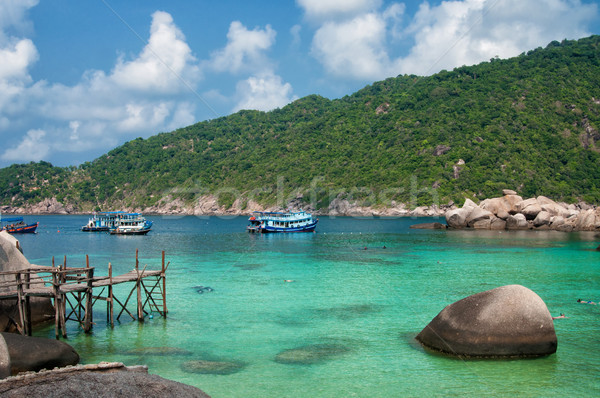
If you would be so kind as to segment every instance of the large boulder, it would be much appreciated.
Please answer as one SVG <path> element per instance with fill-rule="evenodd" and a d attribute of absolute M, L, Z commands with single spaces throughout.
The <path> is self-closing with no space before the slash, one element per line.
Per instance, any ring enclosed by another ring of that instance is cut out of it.
<path fill-rule="evenodd" d="M 427 348 L 452 355 L 464 357 L 529 357 L 550 355 L 556 352 L 557 340 L 551 315 L 542 299 L 528 288 L 518 285 L 508 285 L 472 295 L 447 306 L 417 335 L 416 339 Z"/>
<path fill-rule="evenodd" d="M 600 208 L 596 209 L 596 210 L 592 209 L 584 210 L 580 212 L 575 221 L 575 229 L 581 231 L 592 231 L 596 229 L 600 229 Z"/>
<path fill-rule="evenodd" d="M 26 269 L 32 267 L 21 251 L 19 243 L 17 239 L 5 231 L 0 231 L 0 271 L 16 271 Z M 31 297 L 31 318 L 34 325 L 49 321 L 54 318 L 54 311 L 50 298 Z M 14 325 L 11 319 L 18 318 L 18 308 L 15 300 L 0 300 L 0 331 L 14 331 Z M 15 282 L 14 275 L 0 275 L 0 282 Z M 0 287 L 0 291 L 14 289 L 14 287 Z"/>
<path fill-rule="evenodd" d="M 476 205 L 471 211 L 467 217 L 466 221 L 468 227 L 473 227 L 475 223 L 482 221 L 487 221 L 488 226 L 492 218 L 495 218 L 494 214 L 487 210 L 483 209 Z"/>
<path fill-rule="evenodd" d="M 534 226 L 538 227 L 546 225 L 550 225 L 552 216 L 549 212 L 545 211 L 540 211 L 534 220 L 533 223 Z"/>
<path fill-rule="evenodd" d="M 454 209 L 447 212 L 445 216 L 447 224 L 450 228 L 454 228 L 459 229 L 467 227 L 467 221 L 471 213 L 475 208 L 480 208 L 473 201 L 467 198 L 464 203 L 462 208 L 458 209 Z"/>
<path fill-rule="evenodd" d="M 0 380 L 0 396 L 8 398 L 33 397 L 55 398 L 74 397 L 102 397 L 121 398 L 138 397 L 157 398 L 167 397 L 190 398 L 210 398 L 206 393 L 195 387 L 165 379 L 157 375 L 149 375 L 147 366 L 133 366 L 127 367 L 120 363 L 102 363 L 98 364 L 83 365 L 21 375 L 4 380 Z"/>
<path fill-rule="evenodd" d="M 506 220 L 506 228 L 510 230 L 522 230 L 527 229 L 529 228 L 529 224 L 527 222 L 526 218 L 523 214 L 519 213 L 516 214 L 512 215 L 510 215 Z"/>
<path fill-rule="evenodd" d="M 516 207 L 517 212 L 523 214 L 529 220 L 534 220 L 538 213 L 542 211 L 542 208 L 538 202 L 536 198 L 530 198 L 518 203 Z"/>
<path fill-rule="evenodd" d="M 42 369 L 52 369 L 56 367 L 63 367 L 71 365 L 76 365 L 79 361 L 79 355 L 71 346 L 61 341 L 45 338 L 24 336 L 19 334 L 7 333 L 0 333 L 6 342 L 8 349 L 11 365 L 11 374 L 17 374 L 21 372 L 34 371 L 38 371 Z"/>

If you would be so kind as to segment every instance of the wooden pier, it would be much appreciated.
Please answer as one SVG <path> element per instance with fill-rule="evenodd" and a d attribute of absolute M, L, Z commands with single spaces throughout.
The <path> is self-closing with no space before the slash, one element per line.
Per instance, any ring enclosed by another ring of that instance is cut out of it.
<path fill-rule="evenodd" d="M 78 322 L 86 333 L 90 332 L 93 324 L 93 306 L 98 300 L 105 301 L 107 306 L 107 322 L 114 327 L 115 302 L 118 312 L 117 321 L 125 311 L 133 320 L 144 321 L 144 317 L 150 312 L 158 312 L 163 318 L 167 316 L 166 293 L 166 273 L 169 263 L 165 264 L 165 252 L 162 251 L 161 270 L 147 270 L 145 265 L 140 271 L 138 252 L 136 249 L 135 268 L 126 274 L 112 276 L 112 264 L 108 264 L 108 276 L 94 277 L 94 267 L 89 266 L 89 258 L 86 254 L 86 266 L 79 268 L 67 268 L 67 258 L 58 266 L 54 266 L 54 257 L 52 261 L 52 267 L 33 266 L 24 270 L 0 272 L 4 280 L 0 282 L 0 300 L 17 300 L 18 316 L 11 320 L 21 334 L 32 335 L 30 297 L 44 297 L 52 299 L 55 312 L 55 333 L 57 340 L 61 334 L 66 339 L 66 322 L 69 320 Z M 125 300 L 120 300 L 114 295 L 113 286 L 126 283 L 134 284 Z M 137 318 L 126 307 L 136 292 L 137 310 Z"/>

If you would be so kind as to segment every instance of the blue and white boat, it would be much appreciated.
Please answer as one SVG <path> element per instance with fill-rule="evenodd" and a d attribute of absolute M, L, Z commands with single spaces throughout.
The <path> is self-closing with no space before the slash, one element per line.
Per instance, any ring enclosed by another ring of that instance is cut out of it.
<path fill-rule="evenodd" d="M 106 231 L 112 234 L 137 235 L 147 234 L 151 230 L 152 222 L 147 220 L 139 213 L 128 213 L 121 211 L 114 211 L 110 212 L 104 212 L 94 213 L 86 225 L 81 228 L 82 231 L 91 232 L 102 231 Z"/>
<path fill-rule="evenodd" d="M 81 230 L 85 232 L 97 232 L 108 231 L 112 228 L 116 227 L 119 215 L 126 214 L 122 211 L 112 211 L 110 212 L 103 212 L 93 213 L 87 224 L 81 227 Z"/>
<path fill-rule="evenodd" d="M 254 212 L 253 214 L 249 219 L 250 224 L 247 228 L 248 232 L 266 233 L 277 232 L 313 232 L 315 229 L 318 222 L 318 219 L 313 218 L 312 215 L 303 211 L 297 212 Z"/>
<path fill-rule="evenodd" d="M 116 225 L 109 229 L 110 234 L 123 235 L 144 235 L 148 233 L 151 229 L 153 224 L 152 221 L 147 220 L 139 213 L 124 213 L 118 215 L 117 218 Z"/>

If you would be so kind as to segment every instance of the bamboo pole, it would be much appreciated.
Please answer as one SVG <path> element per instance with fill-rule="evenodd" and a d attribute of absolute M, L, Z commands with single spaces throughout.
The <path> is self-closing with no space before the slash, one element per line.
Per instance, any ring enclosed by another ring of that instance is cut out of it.
<path fill-rule="evenodd" d="M 166 317 L 167 312 L 166 295 L 166 278 L 165 257 L 165 252 L 163 249 L 162 254 L 162 265 L 161 269 L 162 269 L 161 275 L 162 281 L 162 286 L 163 306 L 163 317 L 167 318 Z"/>
<path fill-rule="evenodd" d="M 108 310 L 110 322 L 111 327 L 114 327 L 114 318 L 113 289 L 112 268 L 112 264 L 109 262 L 108 268 L 109 276 L 108 294 L 108 298 L 107 302 L 109 307 Z"/>

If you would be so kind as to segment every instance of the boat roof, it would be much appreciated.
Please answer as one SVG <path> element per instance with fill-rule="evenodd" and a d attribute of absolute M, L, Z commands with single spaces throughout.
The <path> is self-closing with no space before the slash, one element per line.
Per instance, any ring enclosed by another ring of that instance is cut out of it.
<path fill-rule="evenodd" d="M 256 211 L 252 212 L 255 213 L 265 215 L 286 215 L 299 214 L 303 214 L 307 213 L 305 211 L 291 212 L 267 212 Z"/>
<path fill-rule="evenodd" d="M 101 215 L 108 215 L 106 216 L 115 215 L 141 215 L 141 213 L 129 213 L 122 211 L 100 211 L 102 212 L 97 212 L 94 214 Z"/>
<path fill-rule="evenodd" d="M 11 217 L 9 218 L 2 218 L 1 221 L 4 222 L 12 222 L 23 221 L 23 217 Z"/>

